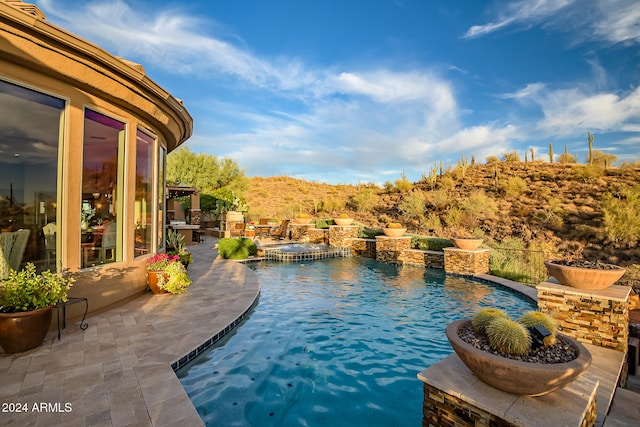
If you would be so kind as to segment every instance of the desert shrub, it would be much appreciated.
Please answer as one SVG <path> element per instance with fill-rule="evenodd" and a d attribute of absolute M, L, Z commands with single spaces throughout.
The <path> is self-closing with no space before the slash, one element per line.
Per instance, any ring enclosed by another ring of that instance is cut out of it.
<path fill-rule="evenodd" d="M 377 236 L 383 235 L 384 234 L 382 230 L 380 229 L 373 229 L 368 227 L 362 226 L 360 226 L 358 230 L 358 237 L 361 238 L 374 238 Z"/>
<path fill-rule="evenodd" d="M 490 155 L 485 158 L 486 163 L 488 164 L 495 163 L 499 162 L 499 157 L 494 155 Z"/>
<path fill-rule="evenodd" d="M 526 328 L 521 324 L 506 317 L 499 317 L 490 322 L 486 328 L 486 333 L 490 347 L 496 350 L 507 354 L 520 355 L 527 354 L 531 346 L 531 338 Z"/>
<path fill-rule="evenodd" d="M 427 230 L 431 230 L 437 232 L 438 232 L 442 229 L 442 225 L 440 217 L 436 214 L 432 212 L 426 216 L 426 218 L 423 223 L 423 227 L 427 229 Z"/>
<path fill-rule="evenodd" d="M 386 180 L 383 186 L 383 187 L 385 190 L 385 191 L 389 192 L 393 190 L 394 189 L 394 185 L 390 180 Z"/>
<path fill-rule="evenodd" d="M 218 241 L 218 252 L 221 257 L 225 259 L 244 259 L 257 254 L 257 245 L 250 239 L 241 237 L 239 238 L 223 238 Z"/>
<path fill-rule="evenodd" d="M 457 227 L 461 225 L 463 221 L 464 214 L 462 210 L 457 206 L 452 206 L 445 212 L 444 216 L 444 220 L 447 226 L 452 227 Z"/>
<path fill-rule="evenodd" d="M 508 315 L 503 310 L 494 308 L 485 308 L 480 310 L 476 313 L 472 319 L 472 327 L 474 331 L 477 335 L 486 335 L 486 329 L 490 322 L 496 319 L 501 317 L 508 318 Z"/>
<path fill-rule="evenodd" d="M 520 162 L 521 160 L 517 151 L 511 151 L 513 152 L 504 153 L 502 154 L 502 158 L 504 162 L 508 162 L 513 163 Z"/>
<path fill-rule="evenodd" d="M 572 155 L 565 151 L 566 152 L 564 152 L 558 156 L 557 161 L 559 163 L 567 164 L 570 163 L 577 163 L 577 159 L 576 156 Z"/>
<path fill-rule="evenodd" d="M 451 197 L 447 191 L 440 189 L 441 190 L 436 190 L 425 193 L 425 197 L 426 201 L 432 205 L 436 210 L 441 211 L 445 210 L 452 202 Z"/>
<path fill-rule="evenodd" d="M 402 178 L 395 181 L 395 187 L 398 191 L 402 192 L 406 192 L 411 190 L 413 188 L 413 184 L 409 181 L 403 176 Z"/>
<path fill-rule="evenodd" d="M 448 239 L 434 237 L 418 236 L 412 236 L 411 247 L 421 250 L 442 251 L 446 247 L 450 247 L 454 246 L 452 241 Z"/>
<path fill-rule="evenodd" d="M 527 188 L 526 181 L 522 178 L 517 176 L 513 176 L 504 181 L 501 186 L 501 189 L 505 195 L 505 196 L 510 197 L 516 197 L 523 193 Z"/>
<path fill-rule="evenodd" d="M 537 284 L 548 278 L 548 274 L 545 266 L 544 261 L 550 258 L 552 254 L 557 251 L 548 245 L 544 246 L 540 245 L 531 245 L 528 249 L 518 238 L 507 238 L 498 246 L 494 246 L 490 248 L 489 262 L 490 273 L 496 276 L 505 278 L 527 284 Z"/>
<path fill-rule="evenodd" d="M 326 198 L 323 202 L 322 207 L 323 205 L 323 211 L 330 213 L 332 213 L 338 211 L 344 210 L 344 209 L 346 205 L 345 201 L 339 198 Z"/>
<path fill-rule="evenodd" d="M 593 165 L 586 166 L 579 166 L 574 168 L 573 172 L 576 177 L 582 180 L 586 183 L 591 182 L 598 178 L 602 177 L 604 174 L 604 169 L 600 167 Z"/>
<path fill-rule="evenodd" d="M 468 226 L 475 227 L 476 224 L 479 218 L 484 217 L 493 217 L 499 209 L 495 200 L 487 195 L 483 190 L 475 190 L 465 199 L 460 202 L 459 206 L 462 210 L 464 214 L 463 220 Z"/>
<path fill-rule="evenodd" d="M 556 336 L 558 327 L 556 321 L 552 317 L 545 313 L 538 311 L 530 311 L 523 314 L 518 320 L 518 322 L 527 328 L 540 325 L 547 329 L 552 334 L 543 340 L 545 346 L 552 345 L 556 342 Z"/>
<path fill-rule="evenodd" d="M 633 246 L 640 238 L 640 211 L 640 186 L 634 186 L 623 191 L 619 198 L 609 193 L 604 195 L 602 201 L 602 206 L 604 217 L 604 226 L 607 240 L 611 242 L 624 245 Z"/>
<path fill-rule="evenodd" d="M 375 190 L 371 188 L 361 188 L 352 198 L 351 202 L 358 212 L 366 212 L 370 211 L 377 205 L 378 201 L 378 196 Z"/>
<path fill-rule="evenodd" d="M 328 218 L 324 219 L 319 219 L 315 221 L 315 228 L 322 229 L 329 229 L 330 225 L 335 225 L 335 223 L 332 218 Z"/>
<path fill-rule="evenodd" d="M 404 217 L 408 219 L 416 219 L 420 220 L 424 218 L 425 206 L 425 198 L 424 193 L 419 192 L 417 193 L 413 193 L 404 197 L 398 208 Z"/>
<path fill-rule="evenodd" d="M 450 176 L 448 175 L 444 175 L 439 179 L 438 184 L 438 188 L 442 190 L 447 191 L 451 190 L 455 188 L 456 184 L 455 180 Z"/>

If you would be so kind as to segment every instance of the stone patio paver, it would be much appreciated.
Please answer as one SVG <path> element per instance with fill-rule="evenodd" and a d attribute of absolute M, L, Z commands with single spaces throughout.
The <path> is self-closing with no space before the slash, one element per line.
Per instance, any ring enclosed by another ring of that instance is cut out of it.
<path fill-rule="evenodd" d="M 204 425 L 170 366 L 230 325 L 253 305 L 259 293 L 259 284 L 254 272 L 240 263 L 219 259 L 213 247 L 216 239 L 209 238 L 207 243 L 187 247 L 194 254 L 194 262 L 188 270 L 193 282 L 186 294 L 155 296 L 148 292 L 124 304 L 88 318 L 89 329 L 81 331 L 78 322 L 68 322 L 59 342 L 56 331 L 50 331 L 41 347 L 15 356 L 0 352 L 0 403 L 27 403 L 27 411 L 23 413 L 0 412 L 0 426 L 182 426 Z"/>

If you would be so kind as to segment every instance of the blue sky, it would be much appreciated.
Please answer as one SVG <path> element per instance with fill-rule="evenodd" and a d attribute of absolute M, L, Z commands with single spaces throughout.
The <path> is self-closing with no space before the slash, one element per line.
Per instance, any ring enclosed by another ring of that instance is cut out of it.
<path fill-rule="evenodd" d="M 583 162 L 588 151 L 587 130 L 595 135 L 594 147 L 625 160 L 640 159 L 640 3 L 636 0 L 305 0 L 194 0 L 188 1 L 142 0 L 35 0 L 48 20 L 106 49 L 113 54 L 142 64 L 151 78 L 185 103 L 194 120 L 194 135 L 186 144 L 194 151 L 235 159 L 249 176 L 285 175 L 328 183 L 395 182 L 403 171 L 415 182 L 437 162 L 455 165 L 462 155 L 484 163 L 486 157 L 517 150 L 521 157 L 532 147 L 538 156 L 546 160 L 550 141 L 556 154 L 566 146 Z"/>

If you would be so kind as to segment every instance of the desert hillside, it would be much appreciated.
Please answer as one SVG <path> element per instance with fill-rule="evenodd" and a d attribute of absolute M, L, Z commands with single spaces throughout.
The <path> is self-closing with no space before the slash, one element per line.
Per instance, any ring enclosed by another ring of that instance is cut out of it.
<path fill-rule="evenodd" d="M 605 198 L 632 206 L 633 199 L 639 196 L 640 170 L 631 168 L 601 168 L 582 165 L 539 162 L 499 162 L 452 169 L 441 174 L 434 171 L 417 183 L 411 183 L 402 178 L 381 188 L 373 185 L 333 185 L 299 180 L 287 177 L 253 177 L 245 194 L 252 219 L 263 217 L 287 218 L 303 211 L 318 219 L 345 213 L 369 227 L 380 228 L 389 222 L 401 222 L 411 233 L 450 238 L 465 232 L 482 234 L 488 242 L 499 244 L 515 237 L 526 246 L 583 254 L 586 259 L 600 260 L 627 266 L 640 263 L 640 251 L 637 245 L 637 211 L 627 215 L 617 227 L 629 232 L 614 232 L 612 226 L 606 226 L 604 203 Z"/>

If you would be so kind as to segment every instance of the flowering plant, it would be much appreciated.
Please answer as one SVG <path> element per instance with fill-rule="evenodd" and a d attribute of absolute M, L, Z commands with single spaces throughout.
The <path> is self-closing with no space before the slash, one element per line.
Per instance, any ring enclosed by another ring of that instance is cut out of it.
<path fill-rule="evenodd" d="M 146 266 L 148 271 L 162 271 L 166 269 L 169 265 L 176 262 L 180 262 L 180 257 L 177 255 L 172 255 L 161 253 L 163 254 L 156 254 L 150 258 L 146 262 Z"/>
<path fill-rule="evenodd" d="M 392 222 L 387 224 L 387 228 L 396 229 L 398 229 L 403 228 L 401 224 L 400 223 L 396 223 Z"/>

